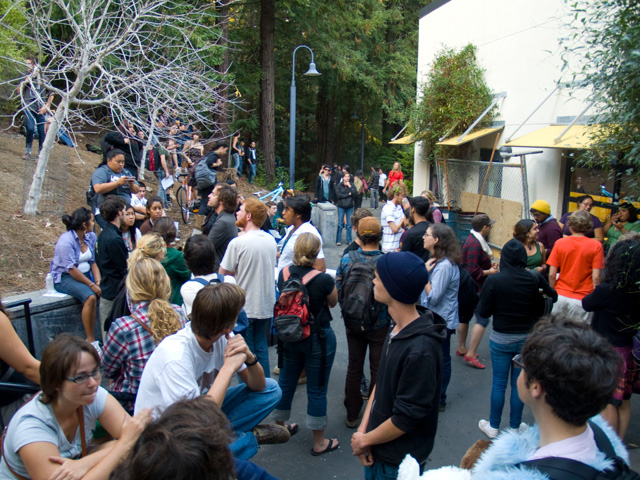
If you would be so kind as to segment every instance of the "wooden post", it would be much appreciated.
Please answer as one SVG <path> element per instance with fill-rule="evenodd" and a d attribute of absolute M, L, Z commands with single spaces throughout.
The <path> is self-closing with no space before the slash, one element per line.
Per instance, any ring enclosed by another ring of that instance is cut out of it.
<path fill-rule="evenodd" d="M 479 213 L 478 212 L 480 203 L 482 199 L 487 180 L 491 167 L 494 156 L 497 146 L 498 141 L 500 136 L 500 132 L 496 133 L 496 137 L 493 148 L 489 163 L 484 179 L 477 205 L 475 210 L 475 214 Z"/>

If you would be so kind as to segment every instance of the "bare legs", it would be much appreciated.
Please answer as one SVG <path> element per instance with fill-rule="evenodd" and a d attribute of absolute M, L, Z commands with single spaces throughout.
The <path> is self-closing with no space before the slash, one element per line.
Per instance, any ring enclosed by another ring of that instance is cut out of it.
<path fill-rule="evenodd" d="M 82 309 L 81 316 L 87 339 L 88 342 L 91 343 L 95 341 L 94 331 L 96 312 L 96 307 L 97 299 L 95 295 L 90 295 L 86 300 L 84 304 Z"/>
<path fill-rule="evenodd" d="M 458 342 L 458 346 L 457 351 L 464 356 L 467 352 L 466 342 L 469 328 L 469 324 L 459 323 L 457 330 Z"/>
<path fill-rule="evenodd" d="M 601 413 L 602 415 L 609 424 L 617 433 L 621 440 L 623 440 L 630 422 L 631 413 L 630 400 L 622 400 L 620 407 L 615 407 L 614 405 L 608 404 L 605 409 Z"/>
<path fill-rule="evenodd" d="M 485 327 L 476 322 L 473 327 L 469 344 L 469 348 L 465 355 L 465 356 L 470 357 L 475 357 L 479 345 L 485 330 Z"/>

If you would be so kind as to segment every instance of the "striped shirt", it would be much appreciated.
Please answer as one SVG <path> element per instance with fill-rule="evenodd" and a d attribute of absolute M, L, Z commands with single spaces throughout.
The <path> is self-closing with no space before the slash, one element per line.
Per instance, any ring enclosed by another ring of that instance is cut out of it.
<path fill-rule="evenodd" d="M 381 222 L 383 237 L 382 239 L 381 250 L 386 253 L 398 251 L 399 243 L 403 232 L 402 227 L 394 234 L 388 223 L 393 223 L 397 226 L 401 226 L 402 222 L 404 219 L 404 213 L 401 205 L 396 205 L 389 199 L 381 211 Z"/>

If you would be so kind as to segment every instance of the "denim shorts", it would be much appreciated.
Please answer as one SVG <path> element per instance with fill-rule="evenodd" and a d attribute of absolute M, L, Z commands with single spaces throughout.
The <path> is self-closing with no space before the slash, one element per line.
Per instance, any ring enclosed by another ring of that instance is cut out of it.
<path fill-rule="evenodd" d="M 89 286 L 77 281 L 67 273 L 62 273 L 60 283 L 54 283 L 54 287 L 56 291 L 70 295 L 79 300 L 83 305 L 90 296 L 95 295 L 95 294 Z M 84 275 L 93 282 L 92 274 L 89 272 Z"/>

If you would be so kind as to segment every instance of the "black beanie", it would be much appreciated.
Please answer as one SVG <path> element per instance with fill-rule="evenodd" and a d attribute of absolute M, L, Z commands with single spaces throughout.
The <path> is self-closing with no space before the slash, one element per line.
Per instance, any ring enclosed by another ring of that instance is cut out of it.
<path fill-rule="evenodd" d="M 409 252 L 395 252 L 386 254 L 380 257 L 377 262 L 377 272 L 384 286 L 389 293 L 391 297 L 399 302 L 407 304 L 417 304 L 428 280 L 429 276 L 424 263 L 422 259 L 413 253 Z"/>

